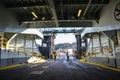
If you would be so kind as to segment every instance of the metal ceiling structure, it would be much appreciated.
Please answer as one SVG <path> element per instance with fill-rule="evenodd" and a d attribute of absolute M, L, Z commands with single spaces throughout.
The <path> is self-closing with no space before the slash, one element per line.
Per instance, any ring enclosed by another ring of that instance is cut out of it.
<path fill-rule="evenodd" d="M 43 31 L 44 34 L 48 34 L 55 33 L 53 34 L 62 33 L 72 33 L 76 34 L 77 33 L 81 33 L 84 29 L 79 27 L 78 29 L 78 27 L 74 28 L 72 27 L 68 28 L 64 27 L 65 28 L 62 27 L 60 28 L 40 28 L 40 31 Z"/>
<path fill-rule="evenodd" d="M 103 7 L 109 3 L 109 0 L 1 0 L 0 2 L 2 2 L 5 6 L 5 7 L 9 9 L 15 13 L 16 13 L 20 22 L 21 23 L 28 24 L 35 27 L 35 25 L 38 25 L 37 29 L 38 28 L 55 27 L 92 27 L 93 20 L 94 21 L 99 22 L 100 17 L 100 13 Z"/>

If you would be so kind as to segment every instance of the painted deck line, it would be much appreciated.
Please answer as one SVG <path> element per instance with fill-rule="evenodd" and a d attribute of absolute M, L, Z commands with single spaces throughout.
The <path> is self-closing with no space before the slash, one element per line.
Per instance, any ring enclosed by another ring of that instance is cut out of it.
<path fill-rule="evenodd" d="M 1 67 L 0 66 L 0 71 L 3 70 L 7 70 L 8 69 L 17 67 L 25 65 L 26 64 L 16 64 L 14 65 L 7 66 Z"/>
<path fill-rule="evenodd" d="M 120 72 L 120 69 L 118 69 L 107 66 L 104 65 L 91 62 L 87 62 L 78 60 L 78 62 L 89 64 L 101 67 L 112 70 Z"/>

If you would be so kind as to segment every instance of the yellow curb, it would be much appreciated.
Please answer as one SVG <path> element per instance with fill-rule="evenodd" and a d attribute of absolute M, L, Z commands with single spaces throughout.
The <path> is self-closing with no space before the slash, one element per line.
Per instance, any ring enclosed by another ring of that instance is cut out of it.
<path fill-rule="evenodd" d="M 26 64 L 16 64 L 14 65 L 7 66 L 1 67 L 0 66 L 0 71 L 3 70 L 4 70 L 16 67 L 21 66 Z"/>
<path fill-rule="evenodd" d="M 81 59 L 79 60 L 77 61 L 79 62 L 85 62 L 85 59 Z"/>
<path fill-rule="evenodd" d="M 109 69 L 120 72 L 120 69 L 118 69 L 110 67 L 104 65 L 91 62 L 83 62 L 81 63 L 85 63 L 97 66 Z M 79 62 L 80 62 L 80 61 L 79 60 Z"/>

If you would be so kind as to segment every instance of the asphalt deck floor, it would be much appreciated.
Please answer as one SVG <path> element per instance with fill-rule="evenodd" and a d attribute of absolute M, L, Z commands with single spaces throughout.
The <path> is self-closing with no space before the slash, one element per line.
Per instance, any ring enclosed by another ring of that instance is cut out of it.
<path fill-rule="evenodd" d="M 72 59 L 68 61 L 66 61 L 66 59 L 62 58 L 64 59 L 57 59 L 56 61 L 52 60 L 49 60 L 46 62 L 34 64 L 27 64 L 20 66 L 4 70 L 1 70 L 0 73 L 0 80 L 120 80 L 120 72 L 115 71 L 108 69 L 100 67 L 93 65 L 77 62 L 75 59 Z"/>

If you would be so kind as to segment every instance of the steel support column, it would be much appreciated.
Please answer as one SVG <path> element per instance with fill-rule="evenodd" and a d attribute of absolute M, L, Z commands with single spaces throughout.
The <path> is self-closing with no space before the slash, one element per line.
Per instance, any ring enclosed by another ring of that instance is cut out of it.
<path fill-rule="evenodd" d="M 17 36 L 15 39 L 14 50 L 15 51 L 17 51 Z"/>
<path fill-rule="evenodd" d="M 84 39 L 85 47 L 85 52 L 86 52 L 88 44 L 88 42 L 87 38 Z"/>
<path fill-rule="evenodd" d="M 88 43 L 87 39 L 88 38 L 84 39 L 85 45 L 86 47 L 88 44 Z"/>
<path fill-rule="evenodd" d="M 112 48 L 112 52 L 114 57 L 116 57 L 115 52 L 115 47 L 114 42 L 111 38 L 111 37 L 106 34 L 107 33 L 101 32 L 104 36 L 108 37 L 108 39 L 110 39 L 111 44 Z"/>
<path fill-rule="evenodd" d="M 32 54 L 34 51 L 34 38 L 32 38 Z"/>
<path fill-rule="evenodd" d="M 119 45 L 118 40 L 118 34 L 116 29 L 115 31 L 115 38 L 116 42 L 115 40 L 115 45 L 118 46 Z"/>
<path fill-rule="evenodd" d="M 92 40 L 90 39 L 86 48 L 86 53 L 88 53 L 88 51 L 90 44 Z"/>
<path fill-rule="evenodd" d="M 100 51 L 103 55 L 104 53 L 103 52 L 101 40 L 101 34 L 98 34 L 99 38 L 99 41 Z"/>
<path fill-rule="evenodd" d="M 42 56 L 46 57 L 44 58 L 49 58 L 50 51 L 51 45 L 51 35 L 44 35 L 44 39 L 42 41 L 42 46 L 40 46 L 40 49 L 39 47 L 41 54 L 42 52 Z"/>
<path fill-rule="evenodd" d="M 115 48 L 115 43 L 113 39 L 111 39 L 111 37 L 104 32 L 100 32 L 105 36 L 108 37 L 109 41 L 110 40 L 112 48 L 112 53 L 115 58 L 114 61 L 116 69 L 117 67 L 116 59 Z M 115 36 L 115 35 L 114 34 L 114 36 Z"/>
<path fill-rule="evenodd" d="M 94 46 L 93 39 L 93 34 L 91 37 L 92 41 L 91 39 L 92 43 L 92 54 L 94 54 L 94 48 L 93 50 Z"/>
<path fill-rule="evenodd" d="M 82 40 L 81 39 L 81 35 L 74 35 L 76 36 L 77 48 L 77 53 L 79 54 L 79 58 L 81 58 L 82 52 L 82 51 L 81 47 L 82 49 L 81 44 Z"/>
<path fill-rule="evenodd" d="M 26 48 L 26 36 L 24 36 L 24 53 L 27 57 Z"/>
<path fill-rule="evenodd" d="M 51 55 L 55 49 L 54 46 L 54 40 L 55 36 L 56 35 L 52 34 L 51 39 Z"/>

